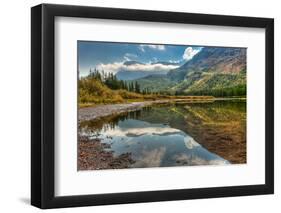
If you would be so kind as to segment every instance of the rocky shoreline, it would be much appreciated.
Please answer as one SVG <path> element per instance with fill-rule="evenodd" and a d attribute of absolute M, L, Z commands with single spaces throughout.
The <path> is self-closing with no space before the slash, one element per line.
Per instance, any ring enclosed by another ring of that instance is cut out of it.
<path fill-rule="evenodd" d="M 129 103 L 119 104 L 113 104 L 101 105 L 92 107 L 80 108 L 79 111 L 79 122 L 83 121 L 87 121 L 97 119 L 111 115 L 125 113 L 123 112 L 127 112 L 139 110 L 144 107 L 147 106 L 154 104 L 159 104 L 171 102 L 171 100 L 158 100 L 154 101 L 136 102 Z M 176 100 L 179 101 L 181 100 Z"/>
<path fill-rule="evenodd" d="M 118 169 L 129 168 L 131 164 L 135 163 L 131 156 L 131 153 L 124 153 L 118 156 L 114 156 L 114 152 L 110 150 L 110 144 L 102 143 L 102 142 L 99 138 L 93 139 L 88 138 L 90 137 L 84 136 L 79 136 L 78 155 L 78 171 L 89 170 L 112 169 Z"/>
<path fill-rule="evenodd" d="M 213 101 L 216 99 L 207 99 L 199 100 L 201 99 L 196 100 L 180 99 L 172 99 L 167 100 L 158 100 L 152 101 L 136 102 L 120 104 L 111 104 L 101 105 L 90 107 L 81 108 L 79 109 L 78 118 L 79 123 L 83 121 L 86 121 L 93 120 L 112 115 L 116 115 L 121 114 L 127 112 L 139 110 L 144 107 L 149 106 L 155 104 L 162 104 L 174 102 L 184 102 L 193 101 L 191 102 L 197 101 L 195 102 L 202 101 Z"/>
<path fill-rule="evenodd" d="M 133 111 L 141 110 L 143 107 L 150 106 L 157 104 L 163 104 L 165 108 L 167 103 L 206 102 L 212 102 L 218 99 L 195 100 L 186 100 L 181 99 L 165 100 L 138 102 L 119 104 L 100 105 L 92 107 L 82 108 L 79 109 L 78 159 L 78 170 L 115 169 L 130 168 L 135 162 L 129 150 L 125 150 L 122 155 L 115 155 L 113 150 L 111 150 L 111 143 L 105 143 L 105 141 L 97 135 L 95 138 L 91 137 L 87 134 L 83 134 L 83 128 L 101 128 L 100 121 L 107 122 L 107 119 L 111 120 L 121 114 Z M 214 111 L 210 112 L 200 105 L 194 105 L 193 110 L 187 108 L 186 114 L 188 119 L 186 123 L 190 124 L 181 130 L 187 132 L 205 148 L 211 152 L 220 156 L 232 163 L 239 164 L 246 163 L 246 141 L 244 129 L 238 122 L 245 119 L 242 115 L 236 114 L 227 108 L 223 111 L 219 112 L 223 115 L 219 118 L 215 115 Z M 220 100 L 232 100 L 230 99 L 219 99 Z M 177 107 L 176 105 L 171 107 Z M 231 122 L 228 122 L 229 118 Z M 200 116 L 202 114 L 205 116 Z"/>

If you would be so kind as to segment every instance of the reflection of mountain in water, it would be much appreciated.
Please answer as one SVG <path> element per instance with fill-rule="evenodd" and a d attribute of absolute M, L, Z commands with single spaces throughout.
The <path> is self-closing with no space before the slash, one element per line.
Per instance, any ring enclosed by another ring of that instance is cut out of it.
<path fill-rule="evenodd" d="M 101 120 L 88 121 L 81 123 L 79 129 L 88 135 L 92 135 L 93 138 L 101 138 L 103 142 L 110 144 L 112 150 L 116 156 L 125 153 L 131 153 L 136 162 L 132 167 L 174 166 L 177 165 L 203 165 L 233 163 L 246 163 L 246 103 L 242 101 L 216 101 L 212 103 L 173 103 L 157 105 L 143 108 L 142 110 L 106 117 Z"/>
<path fill-rule="evenodd" d="M 246 102 L 217 102 L 219 103 L 205 104 L 194 104 L 186 106 L 185 118 L 186 122 L 185 129 L 193 138 L 210 151 L 226 159 L 232 163 L 246 163 Z"/>
<path fill-rule="evenodd" d="M 121 120 L 112 128 L 102 128 L 99 133 L 99 135 L 93 135 L 93 138 L 99 137 L 104 143 L 111 144 L 111 149 L 114 153 L 117 156 L 124 153 L 131 153 L 135 163 L 130 167 L 145 167 L 187 165 L 205 165 L 228 164 L 228 162 L 220 157 L 210 152 L 201 146 L 191 137 L 179 129 L 172 128 L 166 124 L 155 124 L 143 121 L 133 119 Z"/>

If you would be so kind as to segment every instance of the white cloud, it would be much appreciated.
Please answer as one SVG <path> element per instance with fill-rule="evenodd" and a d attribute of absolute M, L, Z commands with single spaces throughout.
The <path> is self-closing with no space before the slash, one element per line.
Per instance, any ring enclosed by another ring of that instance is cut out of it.
<path fill-rule="evenodd" d="M 182 56 L 184 60 L 189 61 L 187 60 L 191 60 L 199 51 L 200 53 L 201 48 L 197 48 L 187 47 L 184 52 L 183 56 Z"/>
<path fill-rule="evenodd" d="M 190 150 L 199 146 L 202 146 L 199 144 L 191 137 L 186 136 L 184 139 L 184 141 L 186 148 Z"/>
<path fill-rule="evenodd" d="M 141 45 L 140 44 L 139 49 L 143 52 L 145 52 L 145 50 L 143 46 Z"/>
<path fill-rule="evenodd" d="M 130 61 L 131 59 L 129 57 L 125 56 L 123 57 L 125 61 Z"/>
<path fill-rule="evenodd" d="M 170 63 L 173 63 L 178 64 L 182 62 L 184 60 L 169 60 Z"/>
<path fill-rule="evenodd" d="M 142 153 L 141 158 L 133 165 L 136 167 L 160 167 L 161 165 L 162 160 L 166 152 L 166 148 L 165 147 L 161 147 L 157 149 L 147 150 L 142 151 Z"/>
<path fill-rule="evenodd" d="M 165 50 L 165 46 L 163 45 L 143 45 L 143 44 L 139 46 L 139 49 L 143 52 L 145 52 L 145 47 L 156 50 L 164 51 Z"/>
<path fill-rule="evenodd" d="M 116 136 L 121 137 L 126 137 L 124 136 L 132 137 L 136 137 L 146 135 L 155 135 L 164 136 L 173 135 L 184 134 L 182 131 L 174 128 L 168 127 L 142 127 L 140 128 L 136 127 L 138 128 L 133 128 L 123 129 L 117 128 L 110 130 L 106 130 L 106 134 L 107 136 L 116 137 Z"/>
<path fill-rule="evenodd" d="M 128 71 L 148 71 L 146 72 L 155 71 L 167 71 L 180 67 L 177 65 L 164 65 L 159 63 L 153 64 L 140 64 L 124 65 L 124 63 L 122 62 L 114 62 L 116 63 L 105 64 L 101 64 L 97 65 L 97 69 L 99 70 L 103 70 L 108 73 L 110 72 L 115 74 L 121 70 Z"/>
<path fill-rule="evenodd" d="M 216 156 L 206 150 L 208 155 L 204 156 L 196 155 L 196 153 L 192 154 L 187 154 L 189 153 L 183 154 L 179 154 L 174 156 L 173 159 L 182 164 L 191 165 L 195 166 L 196 165 L 226 165 L 230 163 L 226 160 L 217 156 Z M 213 155 L 213 158 L 210 159 L 206 158 L 206 156 L 210 158 Z M 205 150 L 203 147 L 202 150 Z"/>
<path fill-rule="evenodd" d="M 128 61 L 137 59 L 139 57 L 135 54 L 130 53 L 126 53 L 124 56 L 125 61 Z"/>

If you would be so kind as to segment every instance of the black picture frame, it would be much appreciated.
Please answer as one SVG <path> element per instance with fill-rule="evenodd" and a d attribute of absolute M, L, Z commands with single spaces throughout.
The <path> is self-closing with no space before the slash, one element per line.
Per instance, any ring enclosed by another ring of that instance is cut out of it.
<path fill-rule="evenodd" d="M 274 20 L 269 18 L 263 18 L 231 16 L 155 11 L 138 10 L 95 7 L 42 4 L 31 8 L 31 204 L 37 207 L 45 209 L 52 208 L 114 204 L 147 202 L 177 200 L 187 199 L 208 198 L 269 194 L 274 193 Z M 158 22 L 192 24 L 226 26 L 248 27 L 253 28 L 264 28 L 266 33 L 265 66 L 266 103 L 265 154 L 265 184 L 257 185 L 233 186 L 206 188 L 153 191 L 122 193 L 102 194 L 64 196 L 56 197 L 54 194 L 55 185 L 54 154 L 55 110 L 54 59 L 54 21 L 57 16 L 70 17 L 93 18 L 120 20 L 128 20 L 152 22 Z"/>

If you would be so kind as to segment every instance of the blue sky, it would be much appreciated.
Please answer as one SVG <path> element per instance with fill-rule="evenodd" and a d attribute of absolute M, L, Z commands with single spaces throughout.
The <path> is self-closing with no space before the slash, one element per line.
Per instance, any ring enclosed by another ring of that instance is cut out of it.
<path fill-rule="evenodd" d="M 176 68 L 182 64 L 189 60 L 200 51 L 203 47 L 194 46 L 172 45 L 145 44 L 125 43 L 100 42 L 88 41 L 78 41 L 78 67 L 80 76 L 84 76 L 88 74 L 90 69 L 99 68 L 97 69 L 102 69 L 106 72 L 111 72 L 116 73 L 121 70 L 128 69 L 128 71 L 132 70 L 136 71 L 138 70 L 153 71 L 157 70 L 162 71 Z M 130 66 L 126 67 L 123 63 L 127 61 L 136 61 L 142 63 L 141 65 Z M 157 62 L 170 62 L 175 64 L 169 64 L 157 64 Z"/>

